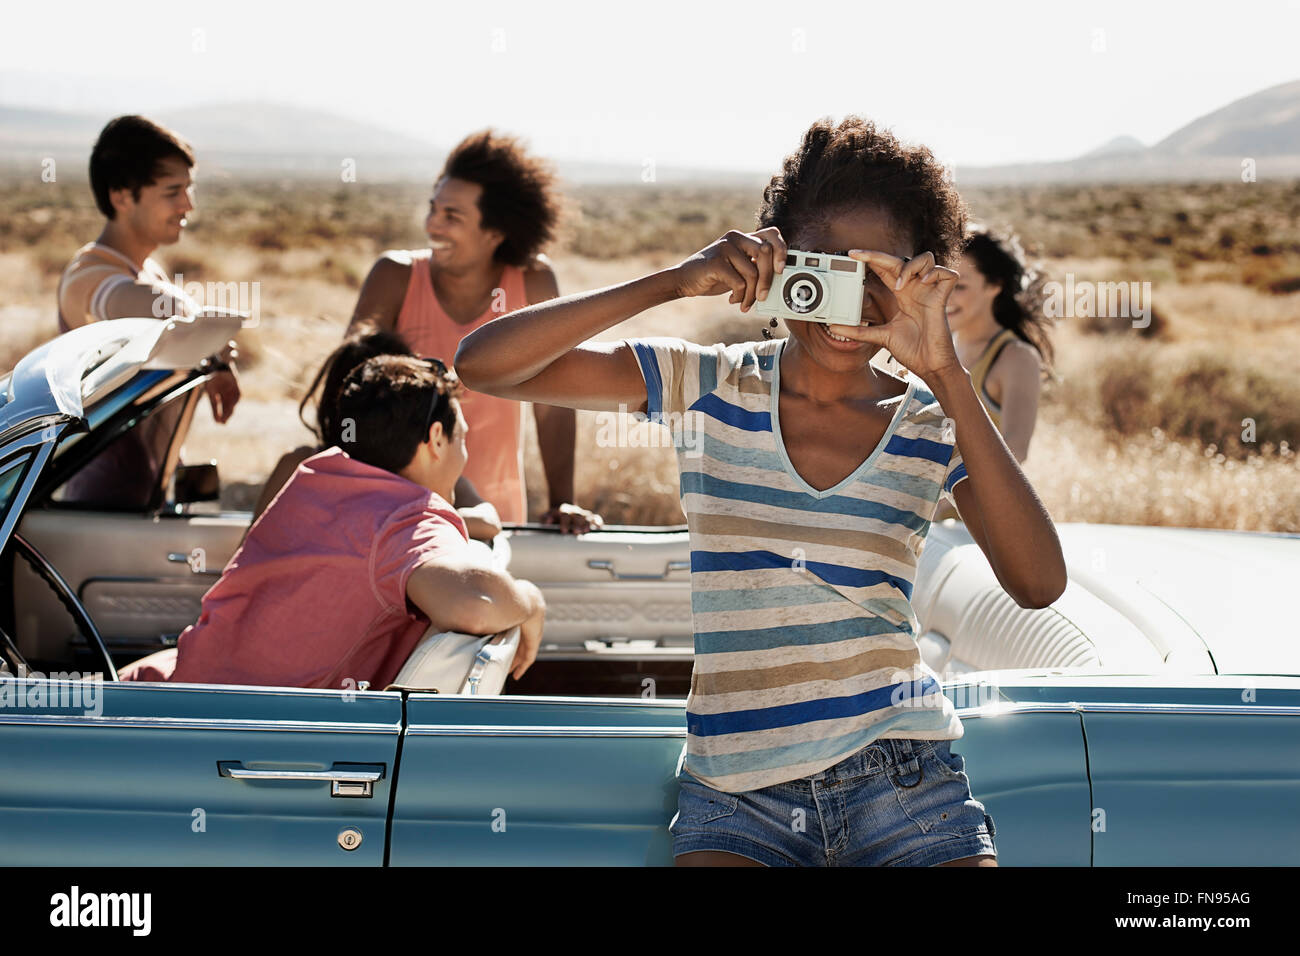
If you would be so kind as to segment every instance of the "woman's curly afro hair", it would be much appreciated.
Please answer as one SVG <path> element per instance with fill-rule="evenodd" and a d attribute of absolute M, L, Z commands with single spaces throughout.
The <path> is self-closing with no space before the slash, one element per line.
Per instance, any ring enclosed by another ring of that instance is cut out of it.
<path fill-rule="evenodd" d="M 950 267 L 960 258 L 966 223 L 966 207 L 944 168 L 926 147 L 904 145 L 890 132 L 861 117 L 850 114 L 837 127 L 828 117 L 816 121 L 805 133 L 799 149 L 785 158 L 782 171 L 770 179 L 757 217 L 759 228 L 777 226 L 790 244 L 822 227 L 835 212 L 869 206 L 883 210 L 912 239 L 913 253 L 932 251 L 938 263 Z"/>

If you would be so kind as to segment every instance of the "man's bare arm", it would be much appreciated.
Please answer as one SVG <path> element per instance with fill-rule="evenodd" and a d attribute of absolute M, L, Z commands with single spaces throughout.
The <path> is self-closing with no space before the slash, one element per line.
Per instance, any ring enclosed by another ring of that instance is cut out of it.
<path fill-rule="evenodd" d="M 1067 574 L 1057 534 L 1047 511 L 974 392 L 966 369 L 955 363 L 948 370 L 932 375 L 927 383 L 954 424 L 958 449 L 969 474 L 952 489 L 957 507 L 975 542 L 981 547 L 1002 587 L 1023 607 L 1043 608 L 1057 599 L 1066 588 Z"/>
<path fill-rule="evenodd" d="M 383 331 L 395 331 L 413 265 L 409 256 L 399 251 L 389 251 L 377 260 L 363 284 L 347 332 L 351 333 L 355 327 L 362 323 L 371 323 Z"/>
<path fill-rule="evenodd" d="M 541 517 L 543 523 L 556 525 L 565 533 L 584 533 L 604 524 L 600 516 L 576 505 L 574 484 L 576 429 L 576 411 L 569 407 L 532 403 L 544 473 L 548 491 L 548 507 Z M 529 306 L 559 298 L 560 290 L 550 261 L 545 255 L 538 255 L 529 269 L 525 271 L 526 296 Z"/>
<path fill-rule="evenodd" d="M 541 644 L 545 614 L 545 601 L 539 589 L 532 582 L 512 578 L 509 574 L 454 561 L 443 560 L 421 565 L 408 579 L 407 596 L 439 630 L 484 635 L 494 634 L 519 625 L 520 638 L 510 673 L 516 679 L 521 678 L 536 658 Z"/>
<path fill-rule="evenodd" d="M 462 474 L 458 479 L 454 491 L 455 505 L 457 512 L 465 523 L 467 533 L 473 540 L 490 541 L 503 530 L 499 515 L 494 506 L 481 498 L 473 484 Z"/>
<path fill-rule="evenodd" d="M 553 509 L 574 501 L 575 444 L 576 440 L 576 414 L 575 409 L 534 403 L 533 408 L 539 442 L 539 448 L 548 489 L 549 508 Z"/>
<path fill-rule="evenodd" d="M 548 485 L 549 510 L 574 501 L 574 455 L 576 436 L 576 413 L 573 409 L 534 403 L 533 409 L 544 473 Z M 539 254 L 525 273 L 525 281 L 527 304 L 532 305 L 558 298 L 560 293 L 558 282 L 549 259 Z"/>
<path fill-rule="evenodd" d="M 503 572 L 483 568 L 464 561 L 440 560 L 422 565 L 409 576 L 406 592 L 408 599 L 425 614 L 438 629 L 480 635 L 495 634 L 521 624 L 544 606 L 540 591 L 531 582 L 518 580 Z"/>

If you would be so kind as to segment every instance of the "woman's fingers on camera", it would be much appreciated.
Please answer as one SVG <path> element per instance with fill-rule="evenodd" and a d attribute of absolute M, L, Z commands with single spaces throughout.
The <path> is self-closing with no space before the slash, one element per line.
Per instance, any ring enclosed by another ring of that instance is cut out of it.
<path fill-rule="evenodd" d="M 725 236 L 728 258 L 747 281 L 746 295 L 741 301 L 742 311 L 748 311 L 764 282 L 764 242 L 753 236 L 742 233 L 737 230 L 731 230 Z M 770 260 L 767 269 L 770 277 Z M 770 248 L 766 254 L 770 258 Z"/>
<path fill-rule="evenodd" d="M 923 276 L 921 280 L 922 284 L 932 284 L 950 281 L 955 281 L 958 277 L 958 273 L 951 269 L 940 266 L 936 266 Z"/>
<path fill-rule="evenodd" d="M 762 229 L 755 233 L 755 237 L 760 237 L 772 247 L 772 260 L 775 272 L 779 274 L 783 271 L 788 251 L 788 247 L 778 228 L 773 226 Z"/>
<path fill-rule="evenodd" d="M 745 243 L 732 239 L 723 248 L 723 255 L 726 261 L 741 279 L 744 285 L 742 294 L 738 300 L 741 304 L 741 311 L 747 311 L 753 303 L 760 277 L 760 271 L 750 255 L 750 247 L 756 251 L 759 245 L 749 238 L 741 236 Z"/>
<path fill-rule="evenodd" d="M 914 278 L 920 278 L 922 284 L 931 284 L 946 278 L 955 278 L 957 274 L 953 270 L 938 266 L 932 253 L 927 251 L 909 259 L 874 250 L 850 250 L 849 256 L 867 263 L 871 270 L 884 280 L 896 291 L 900 290 Z"/>
<path fill-rule="evenodd" d="M 892 287 L 896 287 L 896 282 L 904 265 L 908 260 L 886 253 L 874 250 L 853 249 L 848 252 L 849 257 L 865 262 L 874 273 Z"/>
<path fill-rule="evenodd" d="M 752 262 L 756 269 L 756 284 L 743 304 L 742 311 L 748 311 L 758 299 L 765 299 L 771 287 L 774 275 L 783 271 L 788 248 L 778 228 L 768 227 L 749 235 L 732 229 L 724 238 L 730 246 L 740 250 L 747 261 Z M 744 275 L 750 275 L 749 270 L 741 268 Z"/>
<path fill-rule="evenodd" d="M 754 259 L 758 266 L 760 275 L 756 297 L 761 300 L 765 299 L 771 287 L 774 275 L 783 271 L 787 250 L 785 243 L 776 227 L 768 227 L 753 234 L 753 238 L 758 241 L 758 248 Z"/>
<path fill-rule="evenodd" d="M 773 263 L 774 247 L 770 242 L 765 240 L 760 242 L 757 256 L 754 260 L 758 269 L 758 281 L 755 295 L 756 301 L 765 299 L 771 287 L 774 271 Z"/>
<path fill-rule="evenodd" d="M 715 261 L 714 272 L 716 280 L 732 290 L 728 302 L 734 304 L 743 301 L 746 293 L 746 281 L 725 252 Z"/>
<path fill-rule="evenodd" d="M 774 274 L 782 272 L 788 249 L 777 228 L 769 227 L 752 234 L 730 230 L 708 248 L 694 257 L 697 262 L 703 260 L 707 275 L 714 281 L 713 287 L 702 293 L 697 291 L 689 294 L 718 294 L 728 288 L 732 289 L 728 303 L 741 304 L 741 311 L 749 311 L 758 299 L 765 298 L 772 285 Z"/>
<path fill-rule="evenodd" d="M 935 268 L 935 260 L 933 254 L 927 251 L 908 260 L 901 270 L 895 283 L 894 290 L 899 290 L 915 277 L 922 277 Z"/>

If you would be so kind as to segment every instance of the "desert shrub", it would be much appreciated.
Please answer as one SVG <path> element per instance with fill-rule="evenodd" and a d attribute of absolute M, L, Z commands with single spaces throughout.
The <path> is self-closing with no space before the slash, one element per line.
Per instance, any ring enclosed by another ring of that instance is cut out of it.
<path fill-rule="evenodd" d="M 1134 349 L 1112 359 L 1096 372 L 1096 408 L 1101 422 L 1115 441 L 1157 429 L 1176 439 L 1184 439 L 1211 446 L 1232 457 L 1245 458 L 1257 452 L 1264 444 L 1300 446 L 1300 384 L 1258 366 L 1240 367 L 1216 352 L 1200 351 L 1178 359 L 1147 349 Z M 1253 421 L 1253 441 L 1248 431 Z"/>
<path fill-rule="evenodd" d="M 1093 334 L 1112 334 L 1121 333 L 1132 334 L 1145 339 L 1166 338 L 1169 328 L 1169 321 L 1164 311 L 1152 305 L 1150 309 L 1150 322 L 1144 327 L 1134 327 L 1132 317 L 1104 317 L 1095 314 L 1078 319 L 1079 326 L 1083 331 Z"/>
<path fill-rule="evenodd" d="M 189 252 L 170 253 L 164 250 L 168 270 L 172 275 L 179 274 L 187 281 L 205 279 L 205 265 L 203 256 Z"/>

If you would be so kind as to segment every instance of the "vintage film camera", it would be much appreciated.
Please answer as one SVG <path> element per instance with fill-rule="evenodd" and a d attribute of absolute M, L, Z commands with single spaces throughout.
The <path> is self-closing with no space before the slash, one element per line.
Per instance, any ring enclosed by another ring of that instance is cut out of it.
<path fill-rule="evenodd" d="M 754 302 L 754 312 L 759 315 L 850 326 L 860 326 L 866 275 L 866 264 L 847 255 L 789 249 L 784 271 L 773 276 L 773 283 L 765 299 Z"/>

